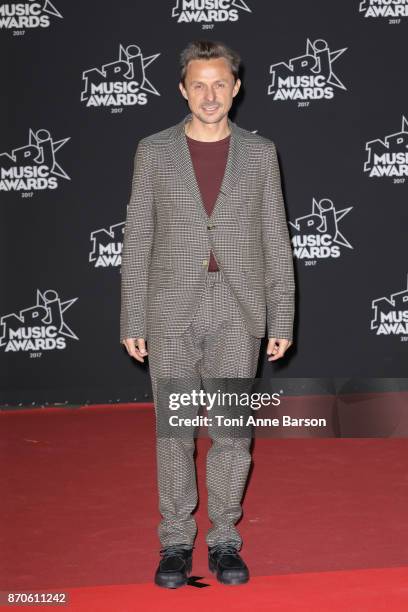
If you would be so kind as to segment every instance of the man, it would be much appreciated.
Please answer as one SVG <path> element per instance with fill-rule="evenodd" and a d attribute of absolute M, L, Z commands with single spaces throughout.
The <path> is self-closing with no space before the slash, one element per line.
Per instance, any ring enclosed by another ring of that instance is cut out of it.
<path fill-rule="evenodd" d="M 182 52 L 179 89 L 192 111 L 177 124 L 140 140 L 135 155 L 132 191 L 126 219 L 122 257 L 121 313 L 121 340 L 132 357 L 141 362 L 148 356 L 157 424 L 168 408 L 162 398 L 159 382 L 170 376 L 196 384 L 213 377 L 250 378 L 255 377 L 261 339 L 268 329 L 267 361 L 281 359 L 291 344 L 294 313 L 294 287 L 293 261 L 284 207 L 276 148 L 271 140 L 241 128 L 229 119 L 228 112 L 241 84 L 238 74 L 240 57 L 221 42 L 194 41 Z M 193 430 L 188 428 L 185 436 L 164 436 L 157 430 L 157 467 L 160 511 L 163 517 L 158 528 L 162 556 L 155 575 L 155 584 L 173 589 L 186 583 L 192 564 L 192 553 L 197 527 L 192 514 L 197 502 Z M 208 513 L 213 525 L 207 534 L 209 567 L 223 584 L 239 584 L 249 580 L 249 569 L 239 553 L 243 541 L 235 525 L 242 514 L 241 500 L 251 461 L 248 437 L 221 434 L 211 431 L 212 445 L 207 455 Z"/>

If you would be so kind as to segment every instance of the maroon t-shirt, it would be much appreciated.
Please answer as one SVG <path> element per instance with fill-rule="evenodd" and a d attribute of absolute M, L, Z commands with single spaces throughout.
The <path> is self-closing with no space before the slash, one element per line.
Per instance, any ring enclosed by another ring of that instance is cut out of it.
<path fill-rule="evenodd" d="M 192 161 L 197 181 L 201 194 L 204 206 L 208 216 L 210 216 L 217 198 L 224 174 L 228 155 L 230 140 L 230 135 L 220 140 L 213 142 L 200 141 L 193 139 L 186 135 Z M 211 249 L 208 271 L 218 271 L 218 266 L 214 254 Z"/>

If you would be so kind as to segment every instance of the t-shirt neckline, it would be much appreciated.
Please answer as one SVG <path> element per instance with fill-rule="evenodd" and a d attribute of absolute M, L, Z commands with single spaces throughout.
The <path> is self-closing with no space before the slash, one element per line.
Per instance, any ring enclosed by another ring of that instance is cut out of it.
<path fill-rule="evenodd" d="M 203 141 L 191 138 L 191 137 L 186 134 L 185 135 L 186 139 L 192 144 L 198 146 L 215 146 L 219 145 L 226 144 L 227 140 L 230 139 L 231 134 L 228 134 L 225 138 L 215 141 Z"/>

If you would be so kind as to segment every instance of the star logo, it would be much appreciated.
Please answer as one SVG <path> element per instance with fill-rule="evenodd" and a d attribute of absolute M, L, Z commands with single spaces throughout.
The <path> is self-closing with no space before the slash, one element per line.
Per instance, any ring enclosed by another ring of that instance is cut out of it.
<path fill-rule="evenodd" d="M 347 47 L 331 51 L 326 40 L 322 39 L 317 39 L 313 42 L 307 38 L 306 45 L 306 54 L 290 59 L 288 63 L 283 62 L 275 63 L 270 66 L 270 72 L 272 75 L 272 82 L 268 87 L 268 95 L 274 93 L 276 69 L 278 66 L 286 68 L 286 76 L 288 71 L 292 71 L 293 76 L 309 74 L 309 76 L 323 76 L 325 80 L 326 85 L 331 85 L 342 90 L 346 90 L 345 86 L 334 72 L 332 67 L 334 63 L 347 49 Z"/>
<path fill-rule="evenodd" d="M 338 226 L 341 219 L 352 210 L 353 207 L 344 208 L 340 210 L 336 210 L 331 200 L 326 198 L 318 201 L 313 197 L 312 213 L 298 218 L 293 222 L 289 221 L 289 223 L 298 233 L 309 234 L 328 234 L 334 243 L 352 249 L 353 247 L 340 231 Z"/>
<path fill-rule="evenodd" d="M 39 164 L 48 164 L 49 160 L 47 159 L 44 145 L 47 141 L 51 145 L 47 149 L 47 153 L 51 153 L 52 164 L 49 169 L 50 174 L 69 180 L 71 179 L 68 175 L 58 163 L 56 159 L 55 153 L 65 145 L 70 139 L 70 137 L 62 139 L 57 141 L 53 141 L 50 132 L 44 129 L 37 130 L 35 133 L 31 128 L 29 131 L 29 146 L 35 146 L 38 150 L 38 155 L 34 161 Z"/>
<path fill-rule="evenodd" d="M 44 4 L 42 8 L 44 12 L 57 17 L 59 18 L 63 18 L 63 16 L 49 0 L 45 0 Z M 35 0 L 30 0 L 33 1 Z"/>
<path fill-rule="evenodd" d="M 41 319 L 42 324 L 47 325 L 53 324 L 58 326 L 58 333 L 67 337 L 78 340 L 78 337 L 66 323 L 63 319 L 63 315 L 79 298 L 74 298 L 70 300 L 62 301 L 60 300 L 57 292 L 53 290 L 47 290 L 43 293 L 37 288 L 37 301 L 36 306 L 43 307 L 46 311 L 46 316 Z M 58 313 L 57 322 L 55 315 L 55 309 Z M 51 310 L 50 305 L 53 304 L 53 313 Z"/>

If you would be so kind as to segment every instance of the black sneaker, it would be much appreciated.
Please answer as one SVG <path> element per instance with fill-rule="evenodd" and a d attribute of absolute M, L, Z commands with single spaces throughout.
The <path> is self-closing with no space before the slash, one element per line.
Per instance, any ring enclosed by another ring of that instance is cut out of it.
<path fill-rule="evenodd" d="M 156 571 L 154 581 L 158 586 L 170 588 L 176 588 L 185 585 L 188 580 L 188 575 L 192 569 L 192 552 L 193 548 L 185 544 L 174 544 L 160 550 L 161 558 L 159 565 Z"/>
<path fill-rule="evenodd" d="M 235 545 L 227 542 L 224 542 L 208 548 L 209 570 L 214 573 L 216 572 L 216 576 L 218 581 L 224 584 L 240 584 L 248 582 L 249 578 L 249 571 L 247 566 L 239 554 Z"/>

